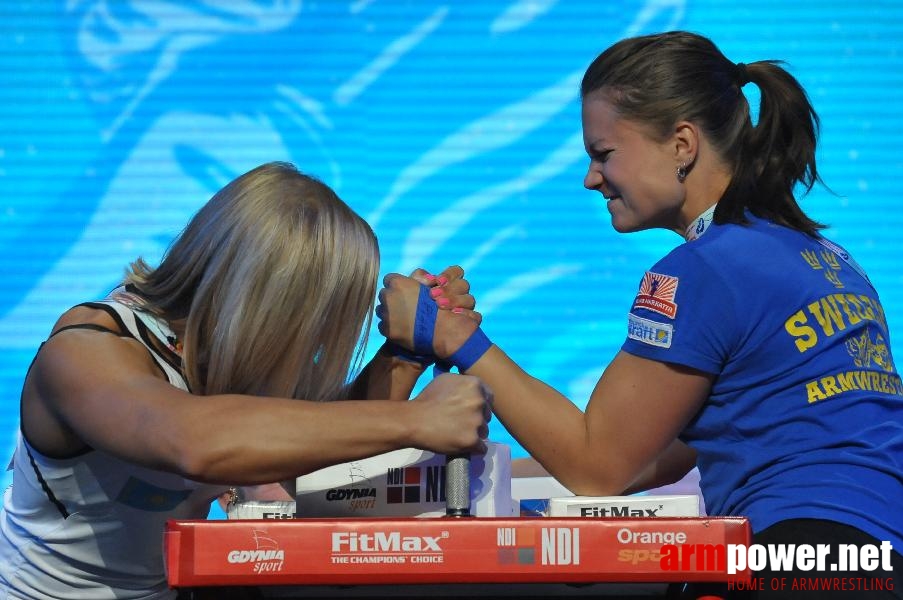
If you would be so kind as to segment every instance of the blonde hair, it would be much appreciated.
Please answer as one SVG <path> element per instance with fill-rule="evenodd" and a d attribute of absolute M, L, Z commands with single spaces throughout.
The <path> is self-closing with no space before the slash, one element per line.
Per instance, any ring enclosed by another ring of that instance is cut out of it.
<path fill-rule="evenodd" d="M 275 162 L 259 166 L 226 185 L 204 205 L 170 247 L 158 268 L 152 269 L 141 259 L 133 262 L 125 277 L 148 302 L 150 310 L 169 321 L 184 320 L 183 367 L 192 392 L 202 394 L 235 393 L 323 400 L 342 398 L 352 367 L 359 366 L 373 310 L 379 265 L 378 243 L 369 225 L 322 182 L 303 174 L 290 164 Z"/>

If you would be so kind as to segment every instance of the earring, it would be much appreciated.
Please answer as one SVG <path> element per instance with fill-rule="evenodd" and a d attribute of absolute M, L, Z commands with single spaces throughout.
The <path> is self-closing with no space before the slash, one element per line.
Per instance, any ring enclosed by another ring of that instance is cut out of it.
<path fill-rule="evenodd" d="M 681 165 L 677 167 L 676 172 L 677 177 L 678 181 L 682 183 L 685 181 L 687 174 L 686 163 L 682 163 Z"/>

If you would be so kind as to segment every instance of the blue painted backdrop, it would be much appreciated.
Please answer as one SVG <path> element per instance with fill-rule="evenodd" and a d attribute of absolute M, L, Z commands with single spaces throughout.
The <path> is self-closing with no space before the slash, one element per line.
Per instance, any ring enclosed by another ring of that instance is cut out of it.
<path fill-rule="evenodd" d="M 624 338 L 626 315 L 643 271 L 681 240 L 672 233 L 615 234 L 600 197 L 581 188 L 586 161 L 581 142 L 577 88 L 583 69 L 599 51 L 622 36 L 679 28 L 708 34 L 735 61 L 782 58 L 807 88 L 824 122 L 819 167 L 834 194 L 818 188 L 803 204 L 868 269 L 881 292 L 891 329 L 903 327 L 903 277 L 898 266 L 903 220 L 895 187 L 903 178 L 903 2 L 657 0 L 303 1 L 4 0 L 0 6 L 0 367 L 0 456 L 11 452 L 18 415 L 18 394 L 30 359 L 60 312 L 75 303 L 103 296 L 119 279 L 125 264 L 140 255 L 154 262 L 193 212 L 229 179 L 262 162 L 287 159 L 325 180 L 375 227 L 383 249 L 383 273 L 459 263 L 467 269 L 490 335 L 529 371 L 584 405 L 593 384 Z M 497 422 L 491 437 L 511 441 Z M 891 345 L 901 355 L 898 336 Z"/>

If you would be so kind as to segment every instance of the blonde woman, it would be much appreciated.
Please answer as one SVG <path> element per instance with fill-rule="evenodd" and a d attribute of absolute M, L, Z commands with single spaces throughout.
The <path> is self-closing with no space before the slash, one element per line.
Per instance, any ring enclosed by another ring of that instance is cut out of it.
<path fill-rule="evenodd" d="M 328 465 L 404 447 L 417 447 L 444 453 L 484 450 L 487 392 L 474 377 L 448 374 L 435 379 L 412 402 L 406 402 L 423 367 L 382 348 L 353 383 L 348 378 L 359 364 L 374 302 L 379 263 L 377 242 L 369 226 L 323 184 L 282 162 L 256 168 L 228 184 L 198 211 L 155 269 L 139 259 L 129 267 L 123 285 L 103 300 L 76 306 L 61 316 L 29 369 L 21 399 L 21 432 L 13 462 L 14 475 L 0 515 L 0 597 L 53 598 L 174 598 L 164 579 L 161 536 L 167 518 L 205 518 L 211 501 L 232 486 L 280 482 Z M 460 269 L 451 268 L 431 282 L 442 285 L 448 308 L 474 308 Z"/>

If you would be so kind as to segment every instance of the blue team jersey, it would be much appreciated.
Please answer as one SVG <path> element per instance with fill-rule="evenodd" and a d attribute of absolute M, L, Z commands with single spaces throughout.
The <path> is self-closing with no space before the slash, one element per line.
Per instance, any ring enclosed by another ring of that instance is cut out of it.
<path fill-rule="evenodd" d="M 688 366 L 716 376 L 710 396 L 680 437 L 697 451 L 702 492 L 710 515 L 747 515 L 755 533 L 786 518 L 819 518 L 850 524 L 903 551 L 903 385 L 892 360 L 885 316 L 876 291 L 853 261 L 838 246 L 752 216 L 748 225 L 711 225 L 700 238 L 680 245 L 645 274 L 629 315 L 628 337 L 622 350 L 649 359 Z"/>

